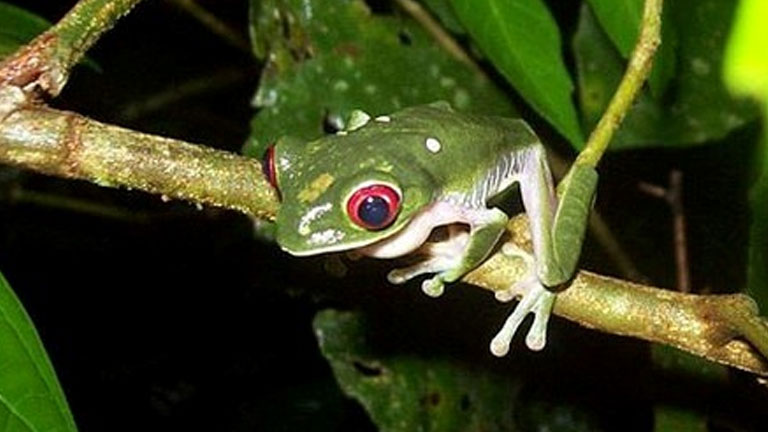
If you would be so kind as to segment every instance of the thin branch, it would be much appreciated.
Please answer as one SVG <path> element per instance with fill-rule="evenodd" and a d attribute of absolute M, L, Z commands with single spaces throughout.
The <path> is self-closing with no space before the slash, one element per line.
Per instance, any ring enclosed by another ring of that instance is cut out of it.
<path fill-rule="evenodd" d="M 660 43 L 661 14 L 663 0 L 646 0 L 643 15 L 641 31 L 622 80 L 612 98 L 606 111 L 591 134 L 585 147 L 577 158 L 575 163 L 584 164 L 596 167 L 612 138 L 642 87 L 651 70 L 656 49 Z"/>
<path fill-rule="evenodd" d="M 28 93 L 41 92 L 50 96 L 58 95 L 66 83 L 72 67 L 81 61 L 86 51 L 123 16 L 142 0 L 81 0 L 58 23 L 13 54 L 0 62 L 0 87 L 11 86 L 22 88 Z"/>
<path fill-rule="evenodd" d="M 120 123 L 129 123 L 157 112 L 180 101 L 200 96 L 207 93 L 212 93 L 240 83 L 255 76 L 253 70 L 238 68 L 228 68 L 210 72 L 205 75 L 187 80 L 165 90 L 143 98 L 126 105 L 118 110 L 117 117 Z"/>
<path fill-rule="evenodd" d="M 455 39 L 425 10 L 422 5 L 413 0 L 396 0 L 397 5 L 411 16 L 417 22 L 425 29 L 446 52 L 457 60 L 468 65 L 477 72 L 482 72 L 476 62 L 472 59 Z"/>
<path fill-rule="evenodd" d="M 251 54 L 250 43 L 236 31 L 213 14 L 201 6 L 195 0 L 168 0 L 186 12 L 214 34 L 218 36 L 232 46 L 246 53 Z"/>
<path fill-rule="evenodd" d="M 673 243 L 675 255 L 677 282 L 677 287 L 678 291 L 686 293 L 691 291 L 690 278 L 690 271 L 688 261 L 688 250 L 686 232 L 686 221 L 682 195 L 683 182 L 682 179 L 682 172 L 678 170 L 671 170 L 669 177 L 669 188 L 664 188 L 659 186 L 641 182 L 638 186 L 640 190 L 650 195 L 665 200 L 669 206 L 672 215 L 673 225 Z"/>

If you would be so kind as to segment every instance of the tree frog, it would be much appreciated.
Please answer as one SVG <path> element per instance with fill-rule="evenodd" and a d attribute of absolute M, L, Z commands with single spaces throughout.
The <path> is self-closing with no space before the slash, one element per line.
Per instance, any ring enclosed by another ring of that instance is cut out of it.
<path fill-rule="evenodd" d="M 272 185 L 278 189 L 282 202 L 277 218 L 277 242 L 286 252 L 299 256 L 351 250 L 374 258 L 394 258 L 417 251 L 422 260 L 411 266 L 390 271 L 387 280 L 398 285 L 423 274 L 435 273 L 423 281 L 422 288 L 427 295 L 440 296 L 445 283 L 454 282 L 484 261 L 495 248 L 504 231 L 508 218 L 500 209 L 487 207 L 488 200 L 519 182 L 524 207 L 530 221 L 535 261 L 527 277 L 495 296 L 502 301 L 523 297 L 491 344 L 491 352 L 499 357 L 507 354 L 512 337 L 527 314 L 532 311 L 536 316 L 525 340 L 530 349 L 538 350 L 544 348 L 547 322 L 555 299 L 554 289 L 570 279 L 574 273 L 597 180 L 594 168 L 575 165 L 564 181 L 567 186 L 558 198 L 555 193 L 543 145 L 523 120 L 472 115 L 455 112 L 447 103 L 439 102 L 372 118 L 361 111 L 353 113 L 345 129 L 308 143 L 288 138 L 281 139 L 267 150 L 264 160 L 265 171 Z M 450 225 L 448 238 L 439 242 L 427 242 L 434 227 Z"/>

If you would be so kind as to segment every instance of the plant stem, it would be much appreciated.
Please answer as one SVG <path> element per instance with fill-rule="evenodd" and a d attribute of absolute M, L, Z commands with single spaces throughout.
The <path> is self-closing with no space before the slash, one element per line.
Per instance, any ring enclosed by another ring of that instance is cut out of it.
<path fill-rule="evenodd" d="M 10 85 L 22 88 L 28 93 L 40 91 L 51 96 L 58 95 L 68 80 L 72 67 L 82 60 L 85 53 L 99 38 L 104 32 L 112 28 L 116 21 L 129 12 L 140 0 L 81 0 L 55 25 L 32 41 L 14 54 L 0 62 L 0 87 Z"/>
<path fill-rule="evenodd" d="M 768 327 L 764 318 L 759 316 L 754 301 L 744 294 L 718 295 L 697 295 L 665 290 L 579 270 L 568 288 L 558 293 L 553 312 L 557 315 L 578 323 L 586 327 L 610 333 L 638 338 L 675 347 L 713 361 L 742 369 L 768 377 Z M 481 266 L 464 277 L 464 281 L 492 291 L 505 290 L 516 281 L 524 279 L 530 270 L 524 259 L 497 253 L 486 261 Z M 509 239 L 521 249 L 533 252 L 527 219 L 520 215 L 511 219 L 508 227 Z"/>
<path fill-rule="evenodd" d="M 194 145 L 180 141 L 141 133 L 97 122 L 74 113 L 35 107 L 13 111 L 0 123 L 0 162 L 60 177 L 82 179 L 104 186 L 138 189 L 163 196 L 237 210 L 255 217 L 273 219 L 279 204 L 274 189 L 265 181 L 259 161 L 208 147 Z"/>
<path fill-rule="evenodd" d="M 604 114 L 591 134 L 584 149 L 578 156 L 575 163 L 588 165 L 596 167 L 612 138 L 642 87 L 651 70 L 653 57 L 660 42 L 661 17 L 663 0 L 646 0 L 644 10 L 641 29 L 639 37 L 629 61 L 626 71 Z"/>
<path fill-rule="evenodd" d="M 250 55 L 251 49 L 249 41 L 244 38 L 236 31 L 216 16 L 201 6 L 194 0 L 169 0 L 183 10 L 199 22 L 210 31 L 232 46 Z"/>

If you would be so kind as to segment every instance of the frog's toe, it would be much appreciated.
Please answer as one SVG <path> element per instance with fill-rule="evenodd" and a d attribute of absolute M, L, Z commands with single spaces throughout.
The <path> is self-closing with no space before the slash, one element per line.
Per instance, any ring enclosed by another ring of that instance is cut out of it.
<path fill-rule="evenodd" d="M 495 355 L 501 357 L 508 353 L 511 341 L 520 325 L 528 313 L 532 312 L 536 315 L 526 338 L 526 345 L 532 350 L 542 350 L 546 344 L 546 330 L 548 319 L 550 315 L 556 294 L 548 290 L 537 281 L 526 284 L 527 288 L 520 286 L 509 291 L 515 290 L 521 292 L 523 297 L 512 313 L 507 319 L 502 328 L 493 339 L 490 346 L 491 352 Z"/>
<path fill-rule="evenodd" d="M 447 261 L 439 256 L 434 258 L 431 258 L 407 267 L 395 269 L 389 272 L 387 276 L 388 281 L 393 284 L 401 284 L 418 276 L 429 273 L 436 273 L 444 271 L 451 266 Z"/>
<path fill-rule="evenodd" d="M 444 283 L 443 278 L 439 275 L 438 275 L 426 280 L 422 284 L 422 291 L 427 295 L 431 297 L 438 297 L 442 295 L 444 291 Z"/>

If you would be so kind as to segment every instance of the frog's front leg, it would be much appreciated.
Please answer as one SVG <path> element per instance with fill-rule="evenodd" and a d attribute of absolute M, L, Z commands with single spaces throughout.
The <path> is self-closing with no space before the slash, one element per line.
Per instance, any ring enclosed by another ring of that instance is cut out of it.
<path fill-rule="evenodd" d="M 535 320 L 526 338 L 526 343 L 530 349 L 539 350 L 546 345 L 546 324 L 555 300 L 555 294 L 552 290 L 570 279 L 575 271 L 597 182 L 597 172 L 591 167 L 575 164 L 563 182 L 562 193 L 558 205 L 543 147 L 539 145 L 532 148 L 526 161 L 521 181 L 521 191 L 524 205 L 530 222 L 535 261 L 531 274 L 505 292 L 498 293 L 497 298 L 509 299 L 520 296 L 521 300 L 491 344 L 491 351 L 499 357 L 508 353 L 510 341 L 526 315 L 532 311 L 535 315 Z"/>
<path fill-rule="evenodd" d="M 435 297 L 439 296 L 443 293 L 445 283 L 454 282 L 483 262 L 492 251 L 505 229 L 507 218 L 506 214 L 497 209 L 470 209 L 456 206 L 452 223 L 463 223 L 469 225 L 469 232 L 453 227 L 449 227 L 449 238 L 441 242 L 425 244 L 419 252 L 427 258 L 412 266 L 391 271 L 388 277 L 390 282 L 398 284 L 422 274 L 431 273 L 437 273 L 432 278 L 425 280 L 422 284 L 422 290 L 428 295 Z"/>

